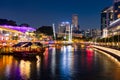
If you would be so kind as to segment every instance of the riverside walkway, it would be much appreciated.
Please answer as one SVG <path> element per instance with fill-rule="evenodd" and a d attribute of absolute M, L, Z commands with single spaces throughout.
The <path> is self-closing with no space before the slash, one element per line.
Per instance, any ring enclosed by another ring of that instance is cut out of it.
<path fill-rule="evenodd" d="M 101 50 L 108 53 L 116 58 L 120 61 L 120 50 L 113 49 L 101 46 L 99 46 L 93 45 L 94 48 Z"/>

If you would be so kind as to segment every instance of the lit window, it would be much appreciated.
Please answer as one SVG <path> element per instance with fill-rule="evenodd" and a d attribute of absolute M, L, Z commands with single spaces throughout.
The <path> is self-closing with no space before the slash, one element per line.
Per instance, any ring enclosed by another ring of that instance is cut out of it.
<path fill-rule="evenodd" d="M 110 15 L 110 19 L 113 19 L 113 15 Z"/>
<path fill-rule="evenodd" d="M 120 8 L 120 6 L 117 7 Z"/>
<path fill-rule="evenodd" d="M 119 15 L 118 13 L 117 18 L 120 18 L 120 14 Z"/>
<path fill-rule="evenodd" d="M 116 9 L 115 12 L 118 12 Z"/>

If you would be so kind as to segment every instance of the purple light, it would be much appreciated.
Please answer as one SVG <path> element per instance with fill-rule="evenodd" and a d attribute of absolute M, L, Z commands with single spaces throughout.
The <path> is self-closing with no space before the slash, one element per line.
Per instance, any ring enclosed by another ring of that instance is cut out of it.
<path fill-rule="evenodd" d="M 24 33 L 27 32 L 31 32 L 36 30 L 36 29 L 29 27 L 24 27 L 14 26 L 2 25 L 0 27 L 8 28 L 11 29 L 19 31 Z"/>

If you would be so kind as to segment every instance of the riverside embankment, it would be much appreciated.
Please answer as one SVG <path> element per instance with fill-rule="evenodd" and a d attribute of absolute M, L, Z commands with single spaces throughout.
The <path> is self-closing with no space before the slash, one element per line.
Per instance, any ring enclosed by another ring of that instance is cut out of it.
<path fill-rule="evenodd" d="M 120 61 L 120 50 L 113 49 L 101 46 L 99 46 L 93 45 L 94 48 L 100 50 L 109 54 L 114 57 Z"/>

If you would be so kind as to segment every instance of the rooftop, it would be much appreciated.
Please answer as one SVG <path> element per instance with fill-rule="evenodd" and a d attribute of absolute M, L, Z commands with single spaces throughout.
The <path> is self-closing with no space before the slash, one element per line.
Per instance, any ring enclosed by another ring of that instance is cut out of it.
<path fill-rule="evenodd" d="M 26 32 L 32 32 L 36 30 L 35 28 L 30 27 L 26 27 L 14 26 L 4 25 L 0 25 L 1 28 L 6 28 L 18 31 L 25 33 Z"/>

